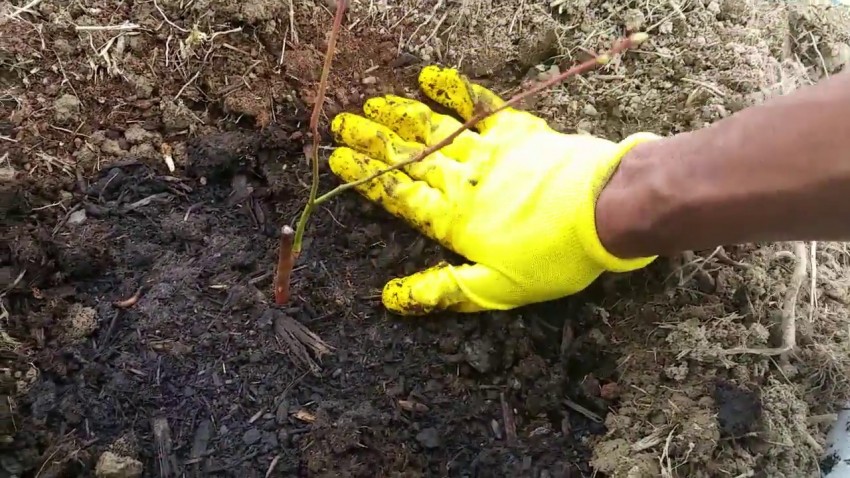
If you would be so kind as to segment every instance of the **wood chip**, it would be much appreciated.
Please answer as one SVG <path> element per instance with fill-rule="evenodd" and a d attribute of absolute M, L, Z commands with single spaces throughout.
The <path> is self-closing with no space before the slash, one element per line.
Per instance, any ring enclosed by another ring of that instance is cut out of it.
<path fill-rule="evenodd" d="M 195 432 L 190 453 L 190 459 L 184 462 L 185 465 L 193 465 L 194 476 L 203 476 L 203 466 L 200 465 L 205 459 L 213 433 L 213 426 L 211 420 L 202 420 L 199 424 Z"/>
<path fill-rule="evenodd" d="M 398 405 L 404 410 L 414 412 L 423 413 L 429 411 L 429 407 L 421 403 L 411 400 L 399 400 Z"/>
<path fill-rule="evenodd" d="M 152 429 L 156 445 L 157 459 L 157 463 L 159 471 L 159 476 L 163 478 L 178 476 L 178 470 L 176 457 L 173 453 L 173 444 L 171 436 L 171 431 L 167 419 L 163 417 L 159 417 L 152 420 Z"/>
<path fill-rule="evenodd" d="M 505 430 L 506 442 L 510 445 L 516 444 L 517 436 L 515 416 L 512 409 L 506 399 L 504 393 L 500 393 L 500 398 Z"/>
<path fill-rule="evenodd" d="M 316 421 L 316 416 L 306 410 L 302 409 L 297 411 L 292 415 L 297 419 L 303 421 L 307 423 L 312 423 Z"/>

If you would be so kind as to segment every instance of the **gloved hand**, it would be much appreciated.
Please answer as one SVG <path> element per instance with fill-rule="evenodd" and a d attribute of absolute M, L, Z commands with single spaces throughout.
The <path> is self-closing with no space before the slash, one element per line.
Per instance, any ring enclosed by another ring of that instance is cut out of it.
<path fill-rule="evenodd" d="M 595 200 L 625 153 L 637 143 L 658 138 L 650 133 L 636 133 L 617 143 L 586 135 L 565 135 L 552 130 L 541 118 L 520 110 L 507 109 L 478 123 L 477 132 L 466 131 L 438 152 L 403 168 L 383 175 L 356 188 L 362 194 L 448 248 L 475 263 L 456 266 L 442 264 L 404 278 L 393 279 L 383 287 L 383 304 L 390 310 L 403 315 L 422 315 L 439 309 L 466 312 L 511 308 L 563 297 L 583 290 L 604 271 L 626 272 L 647 266 L 655 257 L 622 259 L 607 252 L 598 238 L 595 223 Z M 409 158 L 452 133 L 461 125 L 455 118 L 433 112 L 423 103 L 395 96 L 372 98 L 364 105 L 365 117 L 343 112 L 331 121 L 335 140 L 347 146 L 336 148 L 329 160 L 332 171 L 344 181 L 353 182 Z M 490 110 L 505 103 L 492 92 L 470 82 L 456 70 L 430 66 L 423 69 L 418 80 L 425 94 L 467 120 L 473 116 L 477 102 Z"/>

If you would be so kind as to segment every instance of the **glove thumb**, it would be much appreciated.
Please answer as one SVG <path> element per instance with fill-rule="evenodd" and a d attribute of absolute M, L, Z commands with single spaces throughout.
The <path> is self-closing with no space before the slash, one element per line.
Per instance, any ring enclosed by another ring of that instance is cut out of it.
<path fill-rule="evenodd" d="M 409 316 L 422 315 L 441 310 L 449 310 L 459 312 L 475 312 L 487 310 L 512 308 L 507 304 L 493 303 L 483 298 L 475 291 L 486 291 L 486 295 L 491 297 L 510 296 L 497 289 L 508 288 L 510 280 L 496 270 L 481 264 L 453 266 L 445 262 L 406 277 L 393 279 L 386 284 L 382 293 L 382 300 L 386 308 L 395 313 Z"/>

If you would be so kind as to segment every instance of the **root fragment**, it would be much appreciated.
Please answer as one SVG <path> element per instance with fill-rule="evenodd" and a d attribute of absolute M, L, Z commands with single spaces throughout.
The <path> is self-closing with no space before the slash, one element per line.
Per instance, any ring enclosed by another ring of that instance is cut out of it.
<path fill-rule="evenodd" d="M 744 347 L 725 350 L 723 354 L 728 355 L 748 354 L 770 356 L 784 355 L 796 348 L 796 305 L 800 289 L 806 276 L 808 267 L 808 256 L 805 242 L 796 242 L 793 255 L 796 262 L 789 286 L 783 303 L 781 327 L 783 346 L 775 348 L 757 349 Z"/>
<path fill-rule="evenodd" d="M 283 343 L 286 352 L 296 363 L 307 367 L 314 373 L 318 373 L 321 369 L 319 362 L 324 355 L 331 353 L 333 348 L 300 322 L 280 312 L 275 319 L 274 324 L 275 333 Z"/>
<path fill-rule="evenodd" d="M 122 300 L 115 301 L 111 304 L 115 307 L 125 309 L 131 307 L 137 303 L 141 296 L 143 290 L 142 286 L 136 290 L 136 292 L 132 296 L 126 299 Z"/>

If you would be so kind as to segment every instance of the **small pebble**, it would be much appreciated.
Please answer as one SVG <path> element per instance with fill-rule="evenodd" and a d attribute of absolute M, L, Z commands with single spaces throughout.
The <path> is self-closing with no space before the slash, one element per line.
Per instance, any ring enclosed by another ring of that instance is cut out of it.
<path fill-rule="evenodd" d="M 502 438 L 501 426 L 499 424 L 495 419 L 491 419 L 490 426 L 493 433 L 496 438 L 496 439 L 501 440 Z"/>
<path fill-rule="evenodd" d="M 494 363 L 494 358 L 492 354 L 494 350 L 492 343 L 486 339 L 474 339 L 463 344 L 463 350 L 467 363 L 480 373 L 486 373 L 493 369 Z"/>
<path fill-rule="evenodd" d="M 600 392 L 600 396 L 605 400 L 614 400 L 618 398 L 620 394 L 619 385 L 615 382 L 610 382 L 602 385 Z"/>
<path fill-rule="evenodd" d="M 248 430 L 243 434 L 243 441 L 246 446 L 252 445 L 258 442 L 262 436 L 260 430 L 256 428 L 252 428 Z"/>
<path fill-rule="evenodd" d="M 68 225 L 77 225 L 82 223 L 87 219 L 87 214 L 85 209 L 80 209 L 73 212 L 69 217 L 67 221 Z"/>
<path fill-rule="evenodd" d="M 428 427 L 424 429 L 417 433 L 416 438 L 419 443 L 424 447 L 428 449 L 433 449 L 437 448 L 441 446 L 441 442 L 439 434 L 435 428 Z"/>

